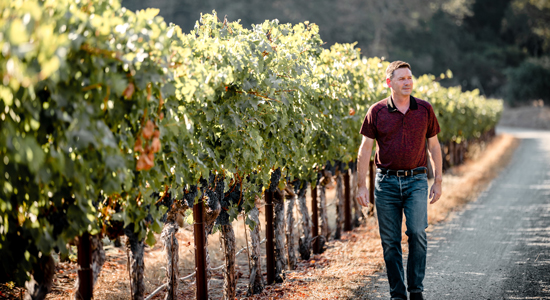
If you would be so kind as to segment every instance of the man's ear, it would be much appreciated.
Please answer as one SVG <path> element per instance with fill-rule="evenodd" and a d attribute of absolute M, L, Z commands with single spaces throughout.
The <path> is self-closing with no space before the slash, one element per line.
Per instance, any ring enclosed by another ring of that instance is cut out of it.
<path fill-rule="evenodd" d="M 390 78 L 386 78 L 386 80 L 387 86 L 391 88 L 391 79 Z"/>

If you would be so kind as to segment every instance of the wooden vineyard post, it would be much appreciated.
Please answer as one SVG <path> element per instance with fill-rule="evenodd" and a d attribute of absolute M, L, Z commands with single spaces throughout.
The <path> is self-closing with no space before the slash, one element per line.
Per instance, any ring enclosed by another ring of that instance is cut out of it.
<path fill-rule="evenodd" d="M 193 205 L 194 231 L 195 253 L 195 260 L 196 282 L 196 300 L 208 300 L 207 272 L 206 267 L 205 235 L 205 229 L 203 217 L 204 209 L 203 205 L 203 201 L 201 198 L 198 202 Z"/>
<path fill-rule="evenodd" d="M 352 229 L 352 219 L 351 212 L 350 191 L 350 180 L 349 169 L 345 171 L 344 172 L 344 231 L 351 231 Z"/>
<path fill-rule="evenodd" d="M 265 207 L 266 233 L 266 257 L 267 279 L 267 285 L 274 283 L 275 279 L 275 273 L 274 250 L 274 242 L 273 213 L 273 192 L 269 191 L 269 189 L 266 189 L 265 194 L 265 198 L 266 202 Z"/>
<path fill-rule="evenodd" d="M 374 196 L 375 180 L 376 166 L 374 162 L 374 160 L 370 160 L 369 171 L 369 196 L 371 204 L 375 205 L 374 204 Z"/>
<path fill-rule="evenodd" d="M 78 262 L 81 268 L 78 270 L 79 282 L 80 282 L 79 287 L 78 293 L 80 294 L 80 299 L 85 300 L 89 300 L 93 298 L 93 271 L 91 267 L 92 260 L 92 256 L 90 238 L 90 234 L 87 232 L 80 237 L 78 245 Z"/>
<path fill-rule="evenodd" d="M 318 214 L 317 193 L 317 185 L 313 186 L 313 184 L 311 188 L 312 200 L 311 204 L 312 208 L 312 228 L 313 246 L 312 244 L 313 252 L 314 254 L 318 254 L 320 253 L 319 244 L 319 221 Z"/>

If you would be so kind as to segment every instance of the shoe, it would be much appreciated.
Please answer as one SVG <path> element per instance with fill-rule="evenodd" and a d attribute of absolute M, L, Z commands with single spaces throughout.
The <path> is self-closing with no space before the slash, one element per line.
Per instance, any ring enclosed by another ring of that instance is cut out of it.
<path fill-rule="evenodd" d="M 410 300 L 424 300 L 423 295 L 421 292 L 419 293 L 410 293 Z"/>

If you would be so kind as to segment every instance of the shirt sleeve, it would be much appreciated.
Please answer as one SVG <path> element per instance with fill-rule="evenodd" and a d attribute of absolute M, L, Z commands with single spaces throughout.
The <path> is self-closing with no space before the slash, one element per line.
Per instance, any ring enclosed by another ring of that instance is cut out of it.
<path fill-rule="evenodd" d="M 430 105 L 429 104 L 428 117 L 428 126 L 426 134 L 426 138 L 430 138 L 438 134 L 441 130 L 437 119 L 432 106 Z"/>
<path fill-rule="evenodd" d="M 376 139 L 376 133 L 377 133 L 375 121 L 375 115 L 373 111 L 374 105 L 369 108 L 367 115 L 366 115 L 361 128 L 360 133 L 365 136 L 372 139 Z"/>

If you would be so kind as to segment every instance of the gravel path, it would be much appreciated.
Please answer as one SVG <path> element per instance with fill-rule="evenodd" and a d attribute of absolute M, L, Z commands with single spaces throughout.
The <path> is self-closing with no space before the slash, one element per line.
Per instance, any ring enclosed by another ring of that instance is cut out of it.
<path fill-rule="evenodd" d="M 451 299 L 486 300 L 507 299 L 550 299 L 550 131 L 509 128 L 499 127 L 496 132 L 512 134 L 522 141 L 510 164 L 476 201 L 469 204 L 451 220 L 434 228 L 429 235 L 427 273 L 425 281 L 425 298 L 430 300 Z M 371 292 L 367 299 L 389 299 L 389 287 L 384 274 L 379 274 L 368 288 Z"/>

